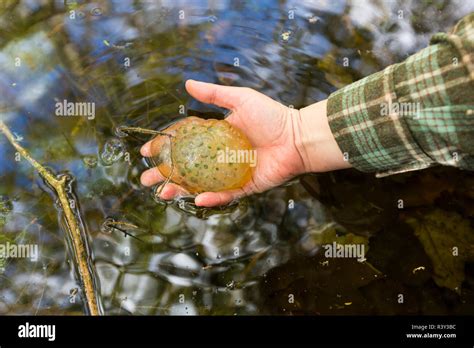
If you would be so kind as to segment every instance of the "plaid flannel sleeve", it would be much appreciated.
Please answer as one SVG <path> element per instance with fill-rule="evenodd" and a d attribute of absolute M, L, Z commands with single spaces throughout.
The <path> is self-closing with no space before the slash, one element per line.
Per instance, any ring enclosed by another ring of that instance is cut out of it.
<path fill-rule="evenodd" d="M 439 33 L 432 38 L 430 46 L 411 56 L 402 63 L 391 65 L 382 71 L 369 76 L 347 86 L 330 95 L 327 106 L 328 121 L 334 136 L 342 151 L 356 169 L 367 172 L 376 172 L 379 177 L 407 171 L 421 169 L 438 164 L 454 166 L 468 170 L 474 170 L 474 12 L 465 17 L 456 25 L 451 34 Z"/>

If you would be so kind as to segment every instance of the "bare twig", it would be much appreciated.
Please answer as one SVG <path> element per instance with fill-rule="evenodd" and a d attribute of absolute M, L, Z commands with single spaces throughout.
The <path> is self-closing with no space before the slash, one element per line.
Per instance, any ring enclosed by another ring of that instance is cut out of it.
<path fill-rule="evenodd" d="M 55 176 L 32 157 L 18 142 L 8 127 L 0 120 L 0 130 L 6 137 L 12 145 L 18 152 L 24 158 L 29 162 L 56 192 L 67 223 L 67 230 L 73 242 L 73 252 L 78 264 L 80 280 L 84 288 L 84 292 L 87 306 L 91 315 L 100 315 L 97 297 L 94 288 L 94 283 L 92 273 L 88 265 L 87 259 L 88 255 L 83 241 L 79 224 L 70 206 L 66 189 L 67 181 L 66 175 L 58 178 Z"/>
<path fill-rule="evenodd" d="M 118 129 L 120 131 L 126 133 L 132 132 L 146 134 L 157 135 L 166 136 L 171 138 L 173 135 L 163 132 L 144 128 L 138 127 L 119 126 Z"/>

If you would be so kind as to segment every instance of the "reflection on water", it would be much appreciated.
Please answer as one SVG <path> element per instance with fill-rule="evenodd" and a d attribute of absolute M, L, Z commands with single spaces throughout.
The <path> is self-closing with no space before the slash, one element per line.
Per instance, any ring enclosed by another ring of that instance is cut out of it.
<path fill-rule="evenodd" d="M 437 170 L 375 181 L 372 177 L 351 172 L 306 177 L 304 181 L 252 197 L 225 213 L 205 212 L 188 214 L 178 205 L 167 206 L 154 201 L 152 190 L 141 187 L 138 177 L 147 165 L 137 151 L 146 137 L 119 137 L 115 131 L 121 125 L 158 129 L 185 115 L 222 118 L 226 111 L 194 101 L 184 92 L 184 81 L 190 78 L 230 85 L 252 87 L 290 106 L 301 107 L 322 99 L 336 89 L 402 59 L 427 44 L 432 33 L 449 28 L 458 19 L 474 9 L 471 2 L 439 1 L 429 4 L 413 1 L 338 1 L 128 1 L 62 2 L 6 1 L 0 11 L 0 104 L 2 119 L 14 130 L 35 158 L 58 172 L 67 172 L 75 178 L 73 186 L 89 236 L 105 314 L 167 314 L 425 313 L 472 312 L 473 302 L 474 272 L 467 259 L 463 288 L 449 290 L 434 282 L 432 261 L 414 234 L 418 213 L 433 214 L 460 226 L 473 217 L 473 180 L 461 172 Z M 0 283 L 0 314 L 81 314 L 83 309 L 60 227 L 49 191 L 25 161 L 16 161 L 11 146 L 0 140 L 0 242 L 39 244 L 41 256 L 37 263 L 19 259 L 2 260 Z M 369 239 L 368 263 L 360 264 L 352 260 L 338 260 L 326 267 L 319 251 L 323 233 L 342 236 L 352 233 Z M 55 116 L 56 102 L 95 102 L 95 118 Z M 400 308 L 387 299 L 404 292 L 407 303 Z M 409 210 L 400 213 L 394 204 L 401 194 Z M 122 222 L 119 228 L 104 228 L 104 221 Z M 447 172 L 456 182 L 442 178 Z M 411 272 L 422 265 L 424 272 Z M 343 66 L 346 57 L 351 64 Z"/>

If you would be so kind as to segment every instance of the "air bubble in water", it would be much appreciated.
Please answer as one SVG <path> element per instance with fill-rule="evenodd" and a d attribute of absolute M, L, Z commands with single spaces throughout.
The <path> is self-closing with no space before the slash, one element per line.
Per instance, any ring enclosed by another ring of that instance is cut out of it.
<path fill-rule="evenodd" d="M 96 156 L 94 155 L 87 155 L 82 158 L 83 162 L 87 168 L 94 168 L 97 166 L 98 160 Z"/>
<path fill-rule="evenodd" d="M 96 16 L 100 16 L 102 15 L 102 11 L 101 8 L 97 7 L 95 8 L 94 8 L 90 11 L 91 15 Z"/>
<path fill-rule="evenodd" d="M 118 161 L 123 157 L 126 149 L 124 143 L 120 139 L 114 138 L 110 138 L 105 144 L 102 151 L 101 155 L 100 155 L 102 162 L 105 166 L 109 166 Z"/>

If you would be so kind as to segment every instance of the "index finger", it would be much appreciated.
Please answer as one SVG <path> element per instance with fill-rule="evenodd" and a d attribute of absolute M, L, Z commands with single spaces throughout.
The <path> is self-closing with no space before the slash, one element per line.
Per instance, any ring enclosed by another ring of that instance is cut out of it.
<path fill-rule="evenodd" d="M 157 136 L 143 145 L 140 150 L 141 155 L 145 157 L 151 157 L 156 156 L 160 153 L 161 149 L 164 144 L 164 141 L 168 141 L 166 137 L 163 137 Z"/>
<path fill-rule="evenodd" d="M 140 154 L 145 157 L 151 157 L 154 155 L 152 150 L 153 148 L 153 142 L 156 138 L 154 139 L 149 141 L 143 145 L 140 149 Z"/>

